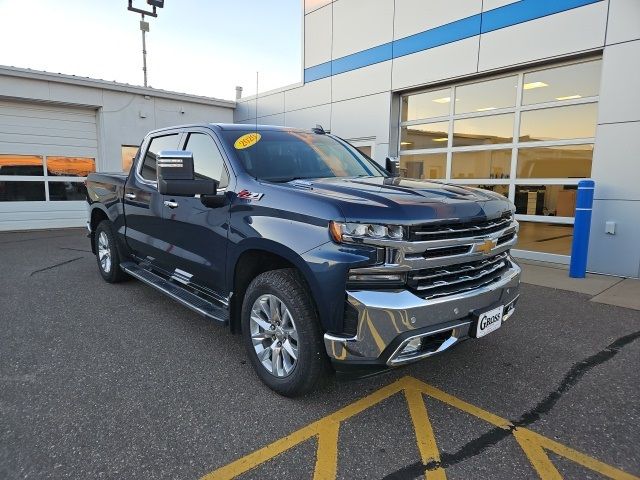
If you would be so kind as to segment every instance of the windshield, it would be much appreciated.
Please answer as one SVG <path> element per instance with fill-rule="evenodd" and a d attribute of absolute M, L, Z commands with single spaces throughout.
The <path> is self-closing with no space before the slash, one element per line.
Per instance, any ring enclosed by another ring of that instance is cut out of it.
<path fill-rule="evenodd" d="M 259 139 L 254 132 L 228 130 L 222 132 L 224 138 L 233 149 L 248 173 L 258 179 L 276 182 L 285 182 L 297 179 L 344 177 L 387 176 L 388 174 L 372 160 L 353 147 L 328 135 L 292 130 L 275 130 L 259 131 Z"/>

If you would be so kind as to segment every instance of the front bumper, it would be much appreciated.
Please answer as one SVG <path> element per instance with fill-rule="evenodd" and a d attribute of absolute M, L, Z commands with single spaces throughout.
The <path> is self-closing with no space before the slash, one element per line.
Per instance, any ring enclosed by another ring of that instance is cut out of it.
<path fill-rule="evenodd" d="M 521 268 L 511 260 L 509 268 L 491 284 L 458 294 L 427 300 L 417 296 L 407 290 L 381 291 L 347 291 L 347 301 L 357 310 L 358 316 L 357 334 L 352 337 L 335 335 L 328 333 L 324 336 L 326 351 L 338 369 L 343 365 L 395 366 L 417 360 L 440 352 L 469 337 L 474 312 L 501 304 L 505 305 L 504 320 L 511 316 L 518 297 Z M 401 355 L 402 347 L 417 337 L 428 339 L 432 342 L 413 355 Z"/>

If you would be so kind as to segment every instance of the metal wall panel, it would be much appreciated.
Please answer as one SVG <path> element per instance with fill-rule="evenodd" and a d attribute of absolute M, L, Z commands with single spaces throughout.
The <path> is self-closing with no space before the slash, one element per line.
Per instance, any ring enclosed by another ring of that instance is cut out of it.
<path fill-rule="evenodd" d="M 542 59 L 560 56 L 597 48 L 603 46 L 606 27 L 607 9 L 607 2 L 599 2 L 547 16 L 481 34 L 480 41 L 479 71 L 503 68 Z"/>
<path fill-rule="evenodd" d="M 640 1 L 636 0 L 609 0 L 609 10 L 606 44 L 619 43 L 632 40 L 640 39 Z"/>
<path fill-rule="evenodd" d="M 477 72 L 478 48 L 478 37 L 473 37 L 395 59 L 393 67 L 392 86 L 394 90 L 410 88 L 441 80 L 453 78 Z"/>
<path fill-rule="evenodd" d="M 605 50 L 603 58 L 603 67 L 600 97 L 599 123 L 623 122 L 640 120 L 640 40 L 608 46 Z"/>
<path fill-rule="evenodd" d="M 332 5 L 331 5 L 312 12 L 305 16 L 304 37 L 305 35 L 304 50 L 304 64 L 305 68 L 317 65 L 331 60 L 332 24 Z"/>
<path fill-rule="evenodd" d="M 387 61 L 331 77 L 332 85 L 332 99 L 334 102 L 357 97 L 364 96 L 391 90 L 391 79 L 392 61 Z"/>
<path fill-rule="evenodd" d="M 391 42 L 393 37 L 394 0 L 376 0 L 374 9 L 371 0 L 342 0 L 333 3 L 333 25 L 332 58 L 336 59 L 350 54 Z"/>
<path fill-rule="evenodd" d="M 423 0 L 396 0 L 394 27 L 394 35 L 395 39 L 402 38 L 457 21 L 466 17 L 479 14 L 482 8 L 482 0 L 457 0 L 453 2 L 450 0 L 431 0 L 427 2 Z"/>

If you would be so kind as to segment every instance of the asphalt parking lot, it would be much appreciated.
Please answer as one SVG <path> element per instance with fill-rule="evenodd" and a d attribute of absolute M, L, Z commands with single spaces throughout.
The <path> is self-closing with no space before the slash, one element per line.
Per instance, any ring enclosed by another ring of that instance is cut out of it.
<path fill-rule="evenodd" d="M 587 295 L 524 284 L 518 311 L 500 330 L 480 340 L 467 342 L 440 356 L 378 377 L 348 382 L 333 381 L 321 391 L 301 399 L 282 399 L 259 382 L 246 358 L 239 338 L 134 280 L 113 286 L 102 282 L 82 229 L 0 234 L 0 478 L 172 478 L 314 478 L 366 478 L 492 478 L 636 478 L 640 473 L 640 311 L 590 302 Z"/>

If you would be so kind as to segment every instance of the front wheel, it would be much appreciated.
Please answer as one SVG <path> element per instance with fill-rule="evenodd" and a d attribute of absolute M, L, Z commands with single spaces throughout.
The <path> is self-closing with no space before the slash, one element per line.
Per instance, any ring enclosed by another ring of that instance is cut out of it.
<path fill-rule="evenodd" d="M 292 397 L 306 393 L 320 383 L 328 376 L 329 368 L 318 318 L 311 298 L 298 272 L 292 268 L 266 272 L 256 277 L 249 286 L 244 297 L 242 312 L 242 333 L 246 350 L 256 372 L 262 381 L 273 390 L 282 395 Z"/>

